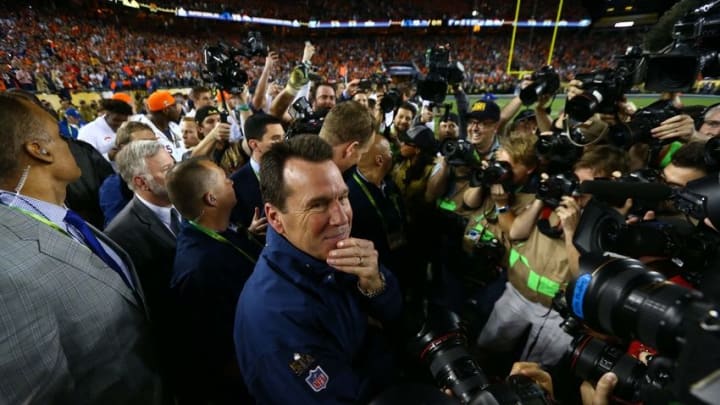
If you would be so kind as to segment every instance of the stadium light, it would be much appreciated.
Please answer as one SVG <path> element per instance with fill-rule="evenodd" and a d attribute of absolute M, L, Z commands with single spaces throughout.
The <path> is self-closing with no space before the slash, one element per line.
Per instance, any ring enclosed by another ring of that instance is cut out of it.
<path fill-rule="evenodd" d="M 626 28 L 634 26 L 635 22 L 633 21 L 621 21 L 623 22 L 618 22 L 614 24 L 614 27 L 617 28 Z"/>

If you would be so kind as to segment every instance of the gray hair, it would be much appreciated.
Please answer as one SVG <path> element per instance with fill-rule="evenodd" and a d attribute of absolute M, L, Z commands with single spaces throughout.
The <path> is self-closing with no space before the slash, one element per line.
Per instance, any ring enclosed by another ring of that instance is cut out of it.
<path fill-rule="evenodd" d="M 135 191 L 133 181 L 134 176 L 141 176 L 147 179 L 148 173 L 146 159 L 155 156 L 160 150 L 164 150 L 164 146 L 157 141 L 145 140 L 130 142 L 116 155 L 116 163 L 121 176 L 131 190 Z"/>
<path fill-rule="evenodd" d="M 717 104 L 711 108 L 708 109 L 705 113 L 703 119 L 706 120 L 712 115 L 715 113 L 720 112 L 720 104 Z"/>

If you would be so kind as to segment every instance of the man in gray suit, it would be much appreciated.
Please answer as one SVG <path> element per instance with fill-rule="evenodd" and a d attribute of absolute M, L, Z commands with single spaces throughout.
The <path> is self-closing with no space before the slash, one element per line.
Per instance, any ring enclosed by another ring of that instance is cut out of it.
<path fill-rule="evenodd" d="M 174 165 L 174 160 L 162 144 L 156 141 L 142 140 L 127 144 L 116 156 L 116 162 L 121 176 L 134 194 L 133 198 L 106 227 L 105 233 L 123 248 L 131 257 L 144 290 L 153 325 L 153 334 L 156 350 L 160 359 L 161 373 L 168 383 L 173 392 L 179 392 L 179 387 L 173 385 L 173 373 L 179 369 L 174 365 L 179 353 L 175 349 L 176 341 L 173 330 L 173 307 L 170 292 L 170 284 L 176 249 L 176 235 L 179 231 L 179 215 L 170 202 L 165 184 L 165 175 Z"/>
<path fill-rule="evenodd" d="M 63 206 L 67 185 L 80 177 L 80 171 L 66 143 L 59 135 L 56 121 L 45 111 L 26 99 L 0 94 L 0 175 L 0 404 L 100 404 L 157 403 L 161 396 L 159 380 L 149 348 L 147 321 L 142 292 L 131 261 L 120 247 Z"/>

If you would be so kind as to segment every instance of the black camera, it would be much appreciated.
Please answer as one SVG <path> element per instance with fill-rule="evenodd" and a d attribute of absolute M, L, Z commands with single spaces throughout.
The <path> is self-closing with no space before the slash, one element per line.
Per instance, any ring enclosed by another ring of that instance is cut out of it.
<path fill-rule="evenodd" d="M 573 196 L 577 194 L 579 183 L 577 176 L 571 172 L 566 173 L 561 173 L 551 176 L 540 183 L 536 197 L 538 199 L 542 201 L 547 207 L 555 208 L 559 206 L 563 196 Z"/>
<path fill-rule="evenodd" d="M 454 85 L 463 81 L 465 77 L 464 66 L 459 62 L 450 62 L 450 52 L 449 48 L 442 46 L 437 46 L 426 51 L 426 65 L 428 68 L 428 73 L 424 79 L 418 82 L 418 94 L 425 100 L 431 101 L 440 104 L 444 101 L 447 91 L 448 85 Z"/>
<path fill-rule="evenodd" d="M 646 59 L 646 72 L 645 89 L 652 91 L 661 91 L 684 92 L 692 88 L 699 73 L 704 77 L 715 77 L 720 76 L 720 59 L 717 42 L 720 37 L 720 1 L 715 0 L 693 10 L 675 23 L 672 34 L 673 42 L 665 48 L 662 52 L 648 55 Z"/>
<path fill-rule="evenodd" d="M 396 89 L 391 89 L 385 93 L 381 99 L 380 103 L 380 107 L 383 112 L 387 114 L 394 111 L 403 104 L 403 99 L 402 94 Z"/>
<path fill-rule="evenodd" d="M 653 143 L 664 144 L 671 143 L 673 140 L 662 141 L 652 137 L 651 130 L 661 125 L 661 123 L 667 119 L 682 113 L 679 109 L 675 108 L 670 100 L 659 100 L 636 112 L 632 117 L 631 121 L 625 124 L 620 124 L 613 126 L 609 132 L 609 136 L 610 142 L 620 147 L 628 148 L 633 145 L 639 143 Z"/>
<path fill-rule="evenodd" d="M 572 120 L 579 122 L 584 122 L 588 120 L 596 113 L 612 114 L 616 112 L 616 106 L 617 102 L 622 100 L 625 93 L 632 87 L 633 81 L 633 74 L 626 66 L 621 66 L 615 69 L 606 69 L 600 70 L 587 74 L 577 74 L 576 79 L 582 82 L 582 93 L 566 101 L 565 111 Z"/>
<path fill-rule="evenodd" d="M 700 403 L 699 398 L 704 400 L 708 390 L 717 392 L 719 381 L 709 375 L 717 370 L 720 345 L 720 308 L 700 293 L 669 282 L 661 274 L 648 270 L 640 261 L 608 253 L 583 254 L 580 259 L 581 276 L 570 282 L 566 291 L 559 294 L 554 303 L 562 313 L 564 307 L 572 322 L 626 341 L 637 340 L 659 352 L 650 363 L 644 376 L 641 368 L 599 343 L 581 339 L 573 349 L 576 361 L 583 361 L 583 370 L 594 368 L 597 373 L 611 367 L 621 374 L 618 381 L 629 381 L 623 392 L 632 394 L 624 399 L 636 397 L 650 403 L 667 403 L 673 399 L 686 403 Z M 618 366 L 623 361 L 622 371 Z M 661 397 L 667 402 L 659 402 Z"/>
<path fill-rule="evenodd" d="M 293 120 L 286 134 L 286 140 L 300 134 L 319 134 L 329 109 L 323 108 L 314 111 L 306 97 L 300 97 L 291 105 L 288 111 Z"/>
<path fill-rule="evenodd" d="M 226 44 L 221 42 L 214 46 L 206 46 L 204 49 L 204 62 L 207 68 L 202 71 L 202 76 L 205 81 L 217 84 L 221 89 L 236 93 L 242 92 L 243 87 L 248 80 L 248 75 L 241 67 L 240 63 L 236 59 L 237 55 L 249 58 L 256 56 L 267 56 L 267 49 L 259 32 L 249 31 L 247 40 L 243 42 L 241 48 L 235 48 Z"/>
<path fill-rule="evenodd" d="M 527 377 L 518 375 L 509 377 L 504 383 L 491 385 L 482 369 L 467 349 L 467 335 L 465 326 L 459 317 L 450 311 L 439 307 L 433 307 L 427 314 L 424 324 L 414 337 L 410 350 L 424 364 L 428 367 L 437 385 L 451 390 L 456 398 L 463 404 L 547 404 L 546 396 L 542 389 Z"/>
<path fill-rule="evenodd" d="M 358 86 L 359 88 L 367 91 L 372 90 L 378 86 L 390 85 L 391 81 L 390 78 L 384 75 L 377 73 L 373 73 L 369 78 L 361 79 Z"/>
<path fill-rule="evenodd" d="M 568 137 L 561 129 L 554 128 L 552 134 L 545 135 L 541 135 L 539 130 L 536 131 L 537 139 L 535 146 L 535 152 L 545 172 L 552 174 L 562 173 L 571 170 L 573 165 L 582 155 L 583 149 L 580 145 L 584 139 L 582 133 L 577 129 L 571 129 Z"/>
<path fill-rule="evenodd" d="M 524 105 L 530 105 L 535 103 L 541 95 L 554 95 L 560 87 L 560 79 L 558 73 L 550 66 L 545 66 L 532 74 L 532 83 L 520 91 L 519 97 Z"/>
<path fill-rule="evenodd" d="M 481 160 L 477 153 L 473 144 L 466 140 L 462 139 L 446 139 L 441 143 L 440 150 L 441 154 L 444 156 L 448 164 L 454 166 L 461 166 L 465 165 L 474 167 L 480 164 Z"/>
<path fill-rule="evenodd" d="M 471 172 L 469 184 L 473 187 L 488 187 L 494 184 L 500 184 L 508 191 L 512 190 L 513 180 L 513 175 L 512 166 L 507 162 L 503 161 L 489 160 L 487 167 L 477 167 Z"/>

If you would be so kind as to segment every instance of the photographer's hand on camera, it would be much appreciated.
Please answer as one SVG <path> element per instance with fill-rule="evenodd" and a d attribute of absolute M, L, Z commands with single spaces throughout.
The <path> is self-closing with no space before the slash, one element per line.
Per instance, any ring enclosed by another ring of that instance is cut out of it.
<path fill-rule="evenodd" d="M 432 170 L 425 191 L 425 201 L 429 203 L 433 203 L 444 194 L 446 193 L 448 185 L 448 179 L 451 171 L 450 167 L 444 155 L 438 155 L 435 159 L 434 163 L 435 165 Z"/>
<path fill-rule="evenodd" d="M 338 270 L 358 277 L 358 288 L 362 294 L 370 298 L 380 294 L 385 289 L 385 280 L 379 270 L 378 254 L 372 242 L 367 240 L 355 238 L 350 238 L 338 242 L 337 248 L 329 252 L 327 262 L 329 265 Z"/>
<path fill-rule="evenodd" d="M 215 140 L 215 144 L 216 148 L 220 148 L 225 146 L 225 145 L 229 140 L 231 132 L 231 128 L 230 124 L 226 123 L 218 123 L 212 131 L 207 136 Z"/>
<path fill-rule="evenodd" d="M 610 405 L 612 392 L 617 382 L 617 377 L 613 372 L 608 372 L 602 376 L 594 388 L 591 383 L 586 381 L 581 384 L 580 391 L 583 405 Z"/>
<path fill-rule="evenodd" d="M 669 118 L 662 122 L 661 125 L 651 130 L 653 138 L 663 140 L 673 139 L 683 142 L 689 142 L 695 134 L 695 123 L 692 117 L 686 114 L 681 114 Z"/>
<path fill-rule="evenodd" d="M 550 398 L 554 398 L 554 392 L 552 379 L 551 375 L 540 367 L 540 364 L 532 362 L 515 362 L 512 367 L 509 375 L 522 375 L 531 379 L 543 389 L 548 394 Z"/>
<path fill-rule="evenodd" d="M 563 236 L 568 257 L 568 265 L 572 274 L 577 276 L 579 272 L 579 253 L 573 242 L 574 235 L 580 220 L 581 210 L 580 206 L 573 197 L 563 196 L 560 205 L 555 209 L 555 213 L 558 217 L 563 230 Z"/>

